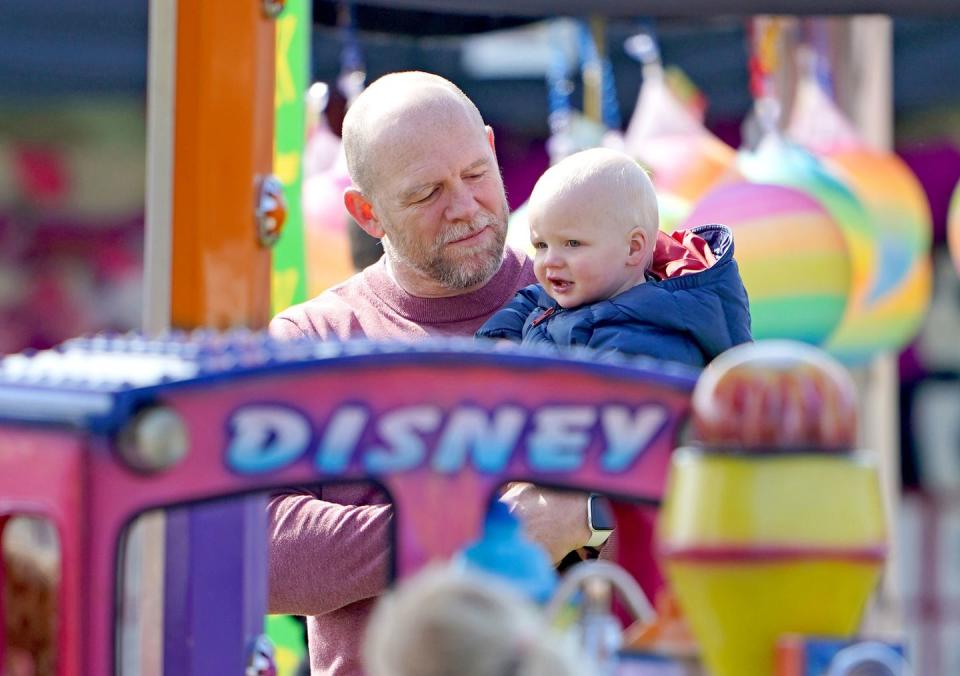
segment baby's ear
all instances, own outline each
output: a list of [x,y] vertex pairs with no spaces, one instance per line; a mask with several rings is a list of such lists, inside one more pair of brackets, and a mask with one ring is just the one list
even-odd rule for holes
[[652,240],[648,233],[641,227],[636,227],[630,231],[628,243],[629,249],[628,257],[627,261],[628,265],[644,265],[648,257],[647,253]]

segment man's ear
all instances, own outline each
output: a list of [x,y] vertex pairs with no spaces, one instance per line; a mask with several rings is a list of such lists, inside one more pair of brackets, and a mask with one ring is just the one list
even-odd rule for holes
[[485,127],[489,145],[495,154],[495,143],[494,132],[491,126],[487,125]]
[[628,265],[644,265],[649,258],[648,252],[651,245],[652,247],[652,241],[648,233],[642,227],[636,227],[630,231],[629,235],[628,244],[629,248],[627,261]]
[[375,238],[382,238],[385,234],[374,211],[372,203],[356,188],[350,187],[345,190],[344,195],[344,205],[349,214],[366,233]]

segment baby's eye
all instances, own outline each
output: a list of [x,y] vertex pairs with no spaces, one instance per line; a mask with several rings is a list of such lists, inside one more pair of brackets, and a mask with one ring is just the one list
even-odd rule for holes
[[533,242],[533,245],[534,249],[543,250],[545,250],[547,247],[546,243],[542,241],[535,241],[537,242]]
[[567,240],[566,245],[569,247],[573,248],[578,247],[580,246],[580,242],[579,240],[571,239],[572,240]]

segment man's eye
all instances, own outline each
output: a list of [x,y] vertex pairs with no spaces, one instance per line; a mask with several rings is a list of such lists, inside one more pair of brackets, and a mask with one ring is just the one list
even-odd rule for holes
[[426,195],[418,199],[414,199],[414,204],[419,204],[427,202],[431,198],[437,193],[437,189],[435,188],[431,190]]
[[466,179],[478,179],[484,177],[486,174],[486,172],[474,172],[476,173],[472,173],[465,176]]
[[567,241],[566,243],[568,247],[576,248],[575,247],[580,247],[580,243],[579,240],[576,240],[572,239]]

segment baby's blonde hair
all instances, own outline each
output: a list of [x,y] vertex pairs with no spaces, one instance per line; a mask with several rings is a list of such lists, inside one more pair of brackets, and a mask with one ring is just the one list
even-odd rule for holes
[[572,639],[561,636],[548,627],[539,610],[495,578],[476,573],[454,570],[448,567],[432,567],[404,582],[394,591],[379,600],[369,624],[364,645],[365,666],[370,676],[579,676],[590,673]]
[[640,226],[647,234],[649,242],[654,242],[659,223],[659,217],[656,193],[652,183],[644,169],[632,158],[621,152],[605,148],[594,148],[570,155],[548,169],[536,183],[529,200],[529,214],[541,210],[554,202],[570,198],[579,201],[587,199],[591,217],[597,226],[613,226],[627,232]]

